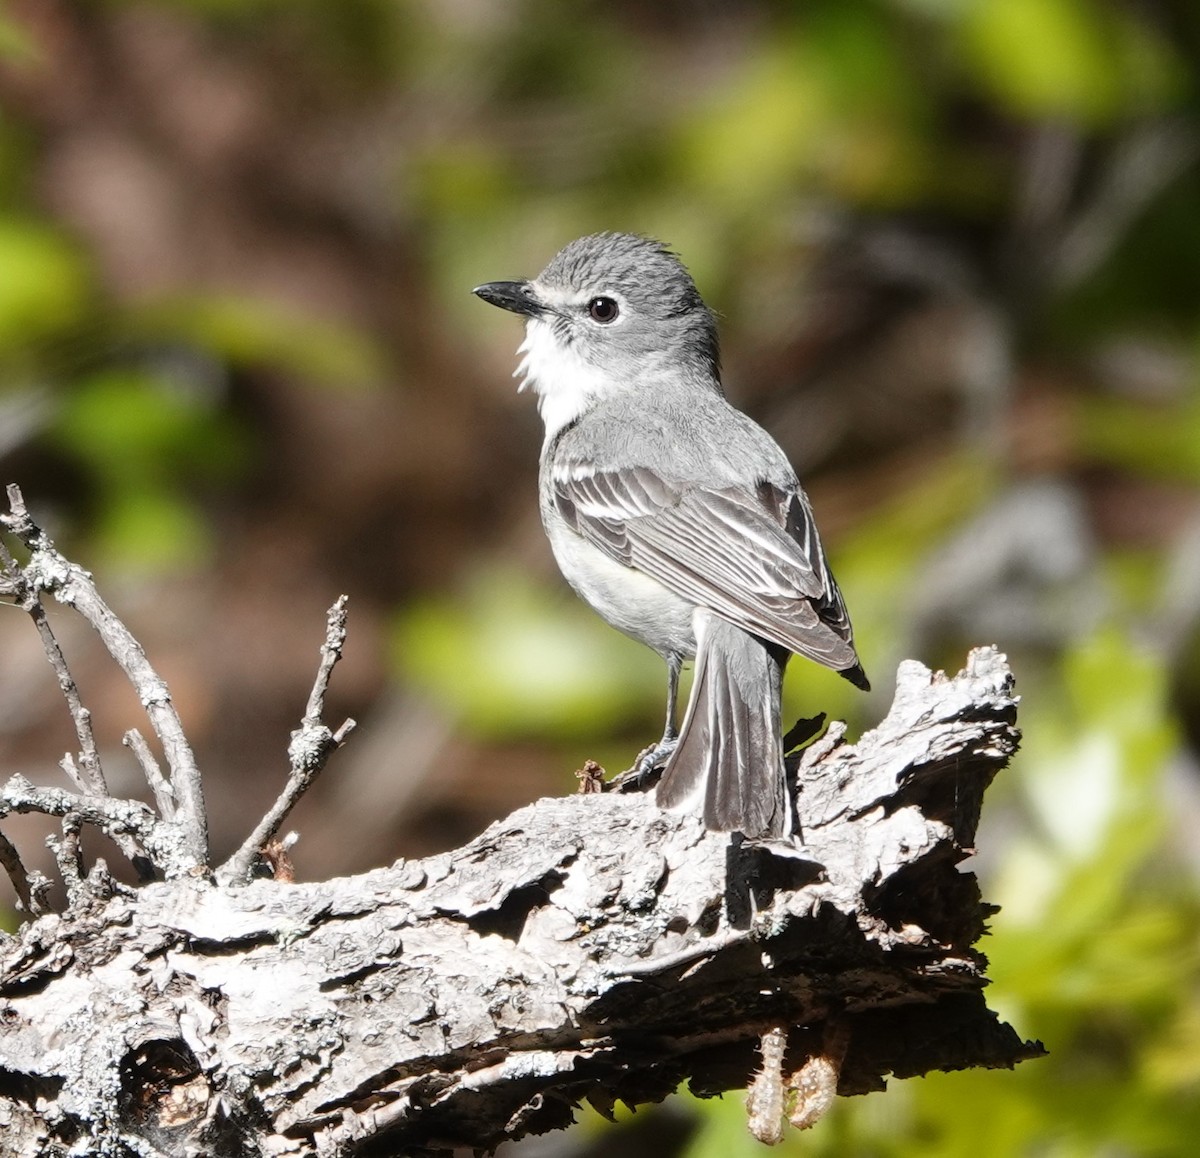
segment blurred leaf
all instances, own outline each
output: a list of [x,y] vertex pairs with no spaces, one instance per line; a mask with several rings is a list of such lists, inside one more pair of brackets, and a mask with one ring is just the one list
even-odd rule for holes
[[1184,1009],[1167,1027],[1160,1040],[1152,1042],[1147,1054],[1144,1073],[1147,1084],[1155,1090],[1182,1092],[1195,1101],[1200,1093],[1200,994],[1191,989],[1186,995]]
[[1185,406],[1155,406],[1123,399],[1084,397],[1077,400],[1077,434],[1080,450],[1095,460],[1109,465],[1123,467],[1149,477],[1200,483],[1200,399]]
[[82,310],[87,299],[89,280],[86,267],[77,249],[51,228],[20,218],[0,217],[0,356],[13,350],[24,348],[74,322]]
[[905,70],[896,52],[896,42],[875,14],[853,4],[817,7],[800,29],[765,44],[760,52],[747,58],[744,68],[683,122],[679,136],[679,165],[683,179],[731,212],[757,211],[788,196],[802,178],[811,177],[837,195],[867,204],[894,204],[913,196],[925,167],[917,156],[926,146],[913,130],[923,114],[920,90],[898,82]]
[[193,565],[206,556],[211,544],[206,522],[185,492],[195,481],[227,479],[245,463],[249,448],[239,428],[215,407],[214,400],[144,371],[113,371],[87,377],[65,398],[49,429],[50,438],[88,468],[96,507],[95,550],[102,554],[109,568],[150,572]]
[[36,61],[41,57],[35,42],[26,29],[6,15],[0,12],[0,58],[12,64],[25,64]]
[[999,481],[994,463],[983,455],[963,454],[928,462],[922,474],[902,480],[898,494],[860,522],[851,535],[825,545],[838,581],[850,609],[862,661],[880,690],[885,690],[893,672],[880,672],[879,660],[892,660],[906,626],[897,604],[911,588],[916,573],[933,551],[995,492]]
[[211,535],[207,524],[194,505],[165,490],[122,488],[110,492],[108,500],[99,511],[98,521],[93,533],[93,549],[98,557],[98,564],[108,570],[118,570],[125,573],[154,573],[193,567],[203,562],[211,549]]
[[697,113],[681,140],[686,176],[727,207],[747,207],[755,202],[769,202],[794,181],[816,150],[820,130],[829,117],[828,96],[816,76],[802,68],[795,47],[786,41],[749,58],[744,68],[722,92],[714,93],[710,103]]
[[1162,825],[1153,789],[1175,737],[1167,710],[1164,672],[1158,658],[1130,646],[1120,629],[1112,627],[1071,649],[1063,661],[1063,701],[1051,702],[1048,688],[1024,710],[1026,738],[1016,770],[1038,828],[1039,846],[1057,864],[1058,892],[1047,897],[1049,908],[1039,913],[1020,900],[1024,887],[1001,878],[994,886],[995,898],[1003,907],[1011,894],[1026,921],[1037,927],[1037,944],[1048,944],[1042,926],[1047,914],[1056,911],[1054,930],[1067,939],[1074,928],[1088,929],[1112,916],[1126,894],[1130,877],[1153,847]]
[[687,1095],[688,1100],[700,1115],[701,1127],[690,1141],[686,1151],[687,1158],[724,1158],[741,1153],[749,1154],[763,1149],[762,1144],[753,1139],[747,1128],[747,1115],[744,1092],[732,1091],[721,1097],[702,1100]]
[[259,299],[206,295],[193,297],[177,297],[140,308],[129,317],[133,335],[146,339],[183,341],[203,348],[235,365],[255,365],[270,368],[305,381],[333,387],[354,388],[377,384],[385,377],[382,353],[370,339],[352,328],[292,312]]
[[967,59],[978,72],[979,78],[1010,110],[1029,117],[1059,117],[1083,123],[1100,123],[1161,107],[1177,90],[1181,67],[1167,44],[1130,11],[1085,0],[972,0],[963,8],[963,38]]
[[512,199],[518,193],[505,154],[492,142],[455,140],[438,142],[422,154],[409,158],[407,179],[414,200],[432,215],[481,214],[492,216],[498,206]]
[[183,475],[198,472],[211,478],[226,475],[244,461],[245,447],[236,427],[207,400],[145,372],[112,370],[87,378],[67,397],[51,429],[52,436],[78,458],[90,464],[106,485],[178,482]]
[[[1184,150],[1190,151],[1190,163],[1142,213],[1104,240],[1112,243],[1108,256],[1097,270],[1069,292],[1047,303],[1037,327],[1052,342],[1086,352],[1113,334],[1136,329],[1169,337],[1172,342],[1187,343],[1196,333],[1196,318],[1200,317],[1200,213],[1200,167],[1195,164],[1196,129],[1188,126],[1170,149],[1175,158]],[[1161,168],[1165,161],[1153,162]]]

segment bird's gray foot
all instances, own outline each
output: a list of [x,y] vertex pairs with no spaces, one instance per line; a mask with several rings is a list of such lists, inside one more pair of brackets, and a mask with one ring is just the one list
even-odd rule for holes
[[679,737],[664,737],[659,742],[646,748],[639,754],[632,767],[614,777],[606,786],[609,791],[631,791],[648,787],[654,772],[662,768],[677,746]]

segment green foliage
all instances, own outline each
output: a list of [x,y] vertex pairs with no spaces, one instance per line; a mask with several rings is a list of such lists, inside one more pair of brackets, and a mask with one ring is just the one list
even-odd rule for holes
[[379,348],[365,336],[347,326],[303,315],[257,299],[208,294],[163,298],[129,312],[125,324],[129,337],[145,342],[177,342],[199,350],[234,368],[248,367],[267,368],[284,375],[327,388],[354,389],[376,385],[385,375]]
[[1082,0],[972,0],[962,5],[961,32],[965,58],[978,80],[1005,106],[1018,114],[1100,124],[1151,112],[1163,107],[1178,91],[1183,69],[1169,44],[1149,24],[1121,8]]
[[224,410],[226,375],[241,368],[265,369],[325,388],[352,389],[375,386],[385,375],[376,344],[348,327],[308,318],[261,301],[209,294],[156,299],[106,316],[84,251],[52,226],[21,215],[0,216],[0,366],[6,373],[2,389],[44,378],[53,385],[52,419],[43,438],[88,476],[92,560],[99,566],[146,572],[197,565],[211,550],[211,530],[196,493],[198,487],[226,485],[236,478],[252,454],[246,431]]
[[590,736],[595,739],[665,695],[665,666],[653,654],[610,629],[569,595],[537,585],[517,571],[493,567],[479,571],[462,599],[432,598],[402,609],[396,622],[396,659],[408,679],[480,735],[504,738],[558,736],[578,741],[582,753]]
[[45,225],[22,217],[0,216],[0,364],[13,362],[18,355],[73,323],[86,307],[89,290],[89,275],[82,253],[57,231]]
[[1127,469],[1148,477],[1200,484],[1200,398],[1200,394],[1185,405],[1148,405],[1125,399],[1087,398],[1079,400],[1076,421],[1081,451],[1096,462]]
[[35,59],[36,53],[31,39],[24,28],[0,11],[0,60],[18,64],[25,63]]
[[216,409],[214,401],[162,376],[136,371],[106,371],[81,380],[64,400],[50,431],[53,441],[87,468],[94,485],[97,505],[94,547],[105,564],[142,571],[197,563],[209,547],[207,526],[183,488],[190,482],[219,481],[240,468],[248,450],[238,428]]
[[853,202],[880,206],[907,201],[920,186],[924,169],[923,144],[915,132],[925,118],[928,105],[922,90],[903,81],[907,65],[883,15],[862,4],[820,5],[793,32],[763,46],[724,86],[715,89],[681,126],[678,177],[709,203],[728,213],[761,212],[763,207],[789,197],[798,179],[808,178],[825,191]]

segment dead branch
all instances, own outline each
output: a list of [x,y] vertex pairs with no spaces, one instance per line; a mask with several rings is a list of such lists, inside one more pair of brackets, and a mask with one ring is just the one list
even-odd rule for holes
[[[591,791],[527,806],[455,852],[324,883],[290,883],[287,843],[269,839],[352,722],[332,734],[320,721],[325,687],[344,640],[344,601],[331,608],[317,681],[291,750],[291,777],[279,801],[216,880],[196,856],[198,791],[180,792],[188,774],[168,726],[164,747],[179,811],[152,755],[138,754],[158,806],[36,785],[14,776],[0,789],[0,814],[36,811],[64,819],[54,849],[70,900],[64,913],[46,911],[46,883],[0,834],[0,857],[31,920],[0,948],[0,1113],[6,1156],[201,1154],[382,1156],[480,1148],[565,1125],[583,1100],[601,1110],[659,1100],[685,1081],[702,1096],[753,1084],[750,1127],[763,1139],[777,1138],[783,1118],[808,1126],[835,1097],[882,1089],[885,1079],[971,1066],[1007,1067],[1040,1053],[985,1007],[983,957],[975,948],[990,910],[959,862],[970,853],[984,790],[1017,746],[1012,678],[1003,655],[981,647],[953,679],[910,661],[901,666],[892,711],[853,746],[838,723],[800,755],[793,770],[801,832],[795,840],[758,844],[705,831],[696,818],[659,812],[648,794]],[[17,505],[8,520],[32,553],[20,579],[84,610],[128,662],[130,654],[85,572],[60,557]],[[135,842],[163,879],[127,890],[97,861],[86,874],[77,839],[82,823]],[[143,657],[125,668],[139,688],[170,701]],[[277,879],[242,883],[257,854],[276,867]]]
[[30,878],[17,850],[4,834],[0,832],[0,860],[12,884],[21,908],[25,913],[32,913],[30,886]]
[[60,765],[79,790],[103,796],[108,792],[93,733],[90,712],[84,706],[59,644],[50,626],[36,588],[30,583],[4,543],[0,539],[0,572],[4,577],[6,590],[15,603],[31,616],[70,712],[80,746],[79,766],[69,753]]
[[300,728],[292,734],[289,747],[290,775],[281,795],[236,852],[218,871],[218,879],[230,883],[244,883],[249,879],[252,862],[268,844],[295,805],[316,779],[332,752],[343,743],[356,726],[354,719],[346,719],[335,734],[323,722],[324,699],[333,669],[341,657],[346,635],[347,597],[343,594],[328,611],[326,637],[321,649],[321,660]]
[[133,684],[164,751],[178,807],[178,821],[193,868],[205,865],[207,860],[207,825],[199,769],[166,685],[148,661],[140,644],[101,598],[88,572],[62,556],[42,529],[31,519],[18,486],[8,485],[9,515],[0,515],[0,523],[28,549],[31,557],[21,570],[26,586],[35,594],[43,591],[51,593],[59,603],[75,608],[99,634],[108,651]]
[[160,816],[165,820],[173,820],[175,816],[175,800],[173,788],[163,775],[160,767],[146,741],[137,728],[126,731],[122,743],[132,751],[155,798],[155,804]]

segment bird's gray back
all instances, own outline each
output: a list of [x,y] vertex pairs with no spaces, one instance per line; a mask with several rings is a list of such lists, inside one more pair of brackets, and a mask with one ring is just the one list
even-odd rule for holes
[[718,490],[734,487],[755,488],[764,481],[784,490],[798,488],[797,478],[782,450],[762,427],[727,402],[713,387],[707,390],[653,390],[646,393],[635,409],[619,397],[606,398],[544,449],[561,466],[602,463],[609,468],[648,467],[677,489],[686,490],[696,487]]

